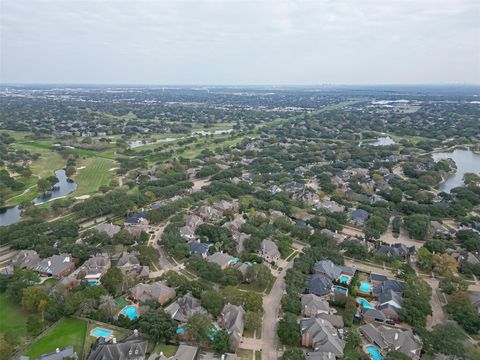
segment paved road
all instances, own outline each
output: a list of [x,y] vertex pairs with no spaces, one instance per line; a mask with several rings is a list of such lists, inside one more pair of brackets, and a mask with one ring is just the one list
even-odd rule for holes
[[284,278],[287,270],[293,266],[293,260],[288,263],[288,264],[280,273],[275,282],[269,295],[265,296],[263,300],[263,306],[264,312],[262,328],[262,360],[274,360],[279,359],[277,351],[277,341],[276,326],[278,322],[278,313],[282,296],[285,288],[285,283]]

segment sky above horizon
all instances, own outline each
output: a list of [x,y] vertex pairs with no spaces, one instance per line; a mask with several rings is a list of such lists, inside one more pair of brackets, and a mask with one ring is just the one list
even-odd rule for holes
[[287,0],[239,1],[131,0],[0,0],[0,83],[149,84],[306,84],[415,84],[480,83],[480,0],[328,0],[311,1]]

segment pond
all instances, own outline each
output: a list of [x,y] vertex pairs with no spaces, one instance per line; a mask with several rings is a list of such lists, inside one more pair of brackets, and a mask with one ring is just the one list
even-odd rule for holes
[[473,173],[480,174],[480,154],[477,154],[470,150],[456,149],[454,151],[446,152],[440,152],[432,153],[432,157],[435,162],[444,159],[450,158],[455,162],[457,167],[456,172],[450,175],[444,182],[439,185],[439,190],[450,194],[451,189],[464,185],[463,177],[465,173]]
[[204,131],[204,130],[192,132],[189,136],[171,137],[164,138],[150,141],[152,139],[138,140],[133,140],[127,143],[130,148],[135,148],[147,145],[171,142],[189,137],[193,137],[207,135],[213,135],[229,133],[233,131],[233,129],[228,129],[224,130],[212,130]]
[[[55,171],[55,176],[57,177],[58,181],[51,190],[40,196],[36,198],[31,202],[36,205],[37,205],[59,198],[63,197],[76,190],[77,184],[73,181],[67,178],[65,171],[60,169]],[[20,220],[21,216],[21,210],[18,206],[13,207],[0,209],[0,226],[5,226],[13,224]]]

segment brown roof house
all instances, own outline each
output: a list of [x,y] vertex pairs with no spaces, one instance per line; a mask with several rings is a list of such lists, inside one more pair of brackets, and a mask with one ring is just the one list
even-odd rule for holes
[[142,266],[137,256],[133,253],[123,252],[121,256],[116,265],[125,275],[131,276],[137,278],[149,279],[149,270],[148,266]]
[[86,261],[82,266],[80,270],[80,276],[84,277],[87,282],[91,285],[96,285],[100,283],[100,279],[108,270],[111,266],[111,262],[108,254],[97,254]]
[[236,350],[241,342],[243,332],[244,328],[244,322],[245,310],[240,306],[234,305],[227,303],[222,310],[219,316],[219,324],[221,328],[226,330],[230,333],[231,347],[232,350]]
[[371,324],[368,324],[358,327],[363,336],[369,341],[373,343],[381,349],[381,350],[386,352],[395,350],[403,353],[414,360],[420,359],[422,344],[419,338],[415,336],[411,330],[403,330],[396,328],[388,327],[383,325],[376,327]]
[[232,262],[234,258],[230,255],[226,253],[221,252],[216,252],[205,259],[209,262],[210,262],[218,264],[222,269],[223,270],[229,267]]
[[175,290],[169,287],[161,282],[157,282],[150,284],[145,284],[141,283],[136,285],[129,290],[130,297],[139,302],[145,302],[151,300],[157,301],[162,305],[174,298],[176,294]]

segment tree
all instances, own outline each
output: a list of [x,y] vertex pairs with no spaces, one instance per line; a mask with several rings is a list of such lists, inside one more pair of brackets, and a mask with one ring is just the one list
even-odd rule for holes
[[170,315],[166,313],[162,310],[153,310],[149,310],[140,317],[139,326],[141,332],[147,334],[155,342],[168,342],[176,336],[176,330],[177,326],[174,320],[172,320]]
[[215,335],[212,346],[214,350],[220,353],[225,353],[229,351],[230,349],[230,336],[227,330],[219,330]]
[[432,331],[423,336],[424,340],[424,350],[427,352],[432,354],[439,353],[447,355],[452,355],[462,357],[464,353],[464,349],[463,342],[465,338],[465,335],[461,328],[455,323],[451,321],[435,325],[432,330]]
[[73,175],[75,174],[76,170],[75,166],[67,166],[65,170],[65,173],[68,178],[69,178]]
[[13,351],[13,347],[5,340],[3,336],[0,336],[0,360],[8,360],[11,356]]
[[201,296],[202,305],[205,307],[212,316],[217,316],[220,312],[224,305],[225,304],[223,296],[218,292],[214,290],[208,290],[204,292],[203,292]]
[[33,337],[39,335],[43,330],[43,324],[39,318],[39,317],[34,315],[30,315],[27,319],[27,324],[26,326],[28,334]]
[[419,240],[425,240],[429,230],[430,220],[428,216],[421,214],[415,213],[408,216],[404,221],[405,227],[408,232],[410,237]]
[[367,221],[365,227],[365,234],[368,239],[377,239],[387,230],[388,224],[382,217],[378,216],[371,216]]
[[421,247],[417,252],[416,257],[416,261],[418,266],[423,270],[428,271],[432,271],[433,256],[430,252],[426,247]]
[[262,315],[261,313],[248,311],[245,315],[245,329],[252,333],[260,327],[262,323]]
[[442,276],[447,276],[452,274],[457,271],[457,263],[455,259],[451,256],[447,254],[434,254],[432,257],[432,268],[435,274]]
[[458,292],[453,294],[449,297],[449,301],[446,307],[447,311],[456,322],[469,334],[473,335],[477,334],[480,330],[480,316],[474,307],[469,300],[468,292]]
[[264,290],[270,283],[273,277],[269,268],[262,264],[254,264],[248,268],[246,276],[247,282],[251,283],[256,289],[260,290]]
[[114,298],[110,295],[104,295],[100,297],[100,301],[99,310],[100,311],[110,320],[114,317],[117,311],[117,309]]
[[212,322],[210,316],[205,314],[199,313],[195,313],[187,320],[187,324],[186,326],[189,334],[192,339],[196,341],[201,343],[205,343],[208,339],[209,331],[212,326]]
[[443,292],[447,294],[451,294],[455,292],[462,292],[467,290],[468,289],[468,285],[466,281],[462,278],[458,276],[455,276],[451,274],[448,274],[447,276],[441,279],[439,284],[440,288]]
[[296,348],[292,348],[287,350],[283,353],[282,360],[301,360],[305,359],[305,355],[301,349]]
[[295,346],[299,344],[300,338],[300,334],[298,328],[297,317],[293,314],[289,313],[285,313],[284,317],[279,321],[277,333],[280,340],[282,344],[286,345]]
[[104,287],[111,295],[116,296],[120,295],[123,287],[124,276],[121,270],[117,267],[112,267],[101,277],[101,282]]
[[52,186],[48,180],[44,179],[39,179],[37,183],[37,187],[40,192],[44,193],[50,189],[51,189]]

